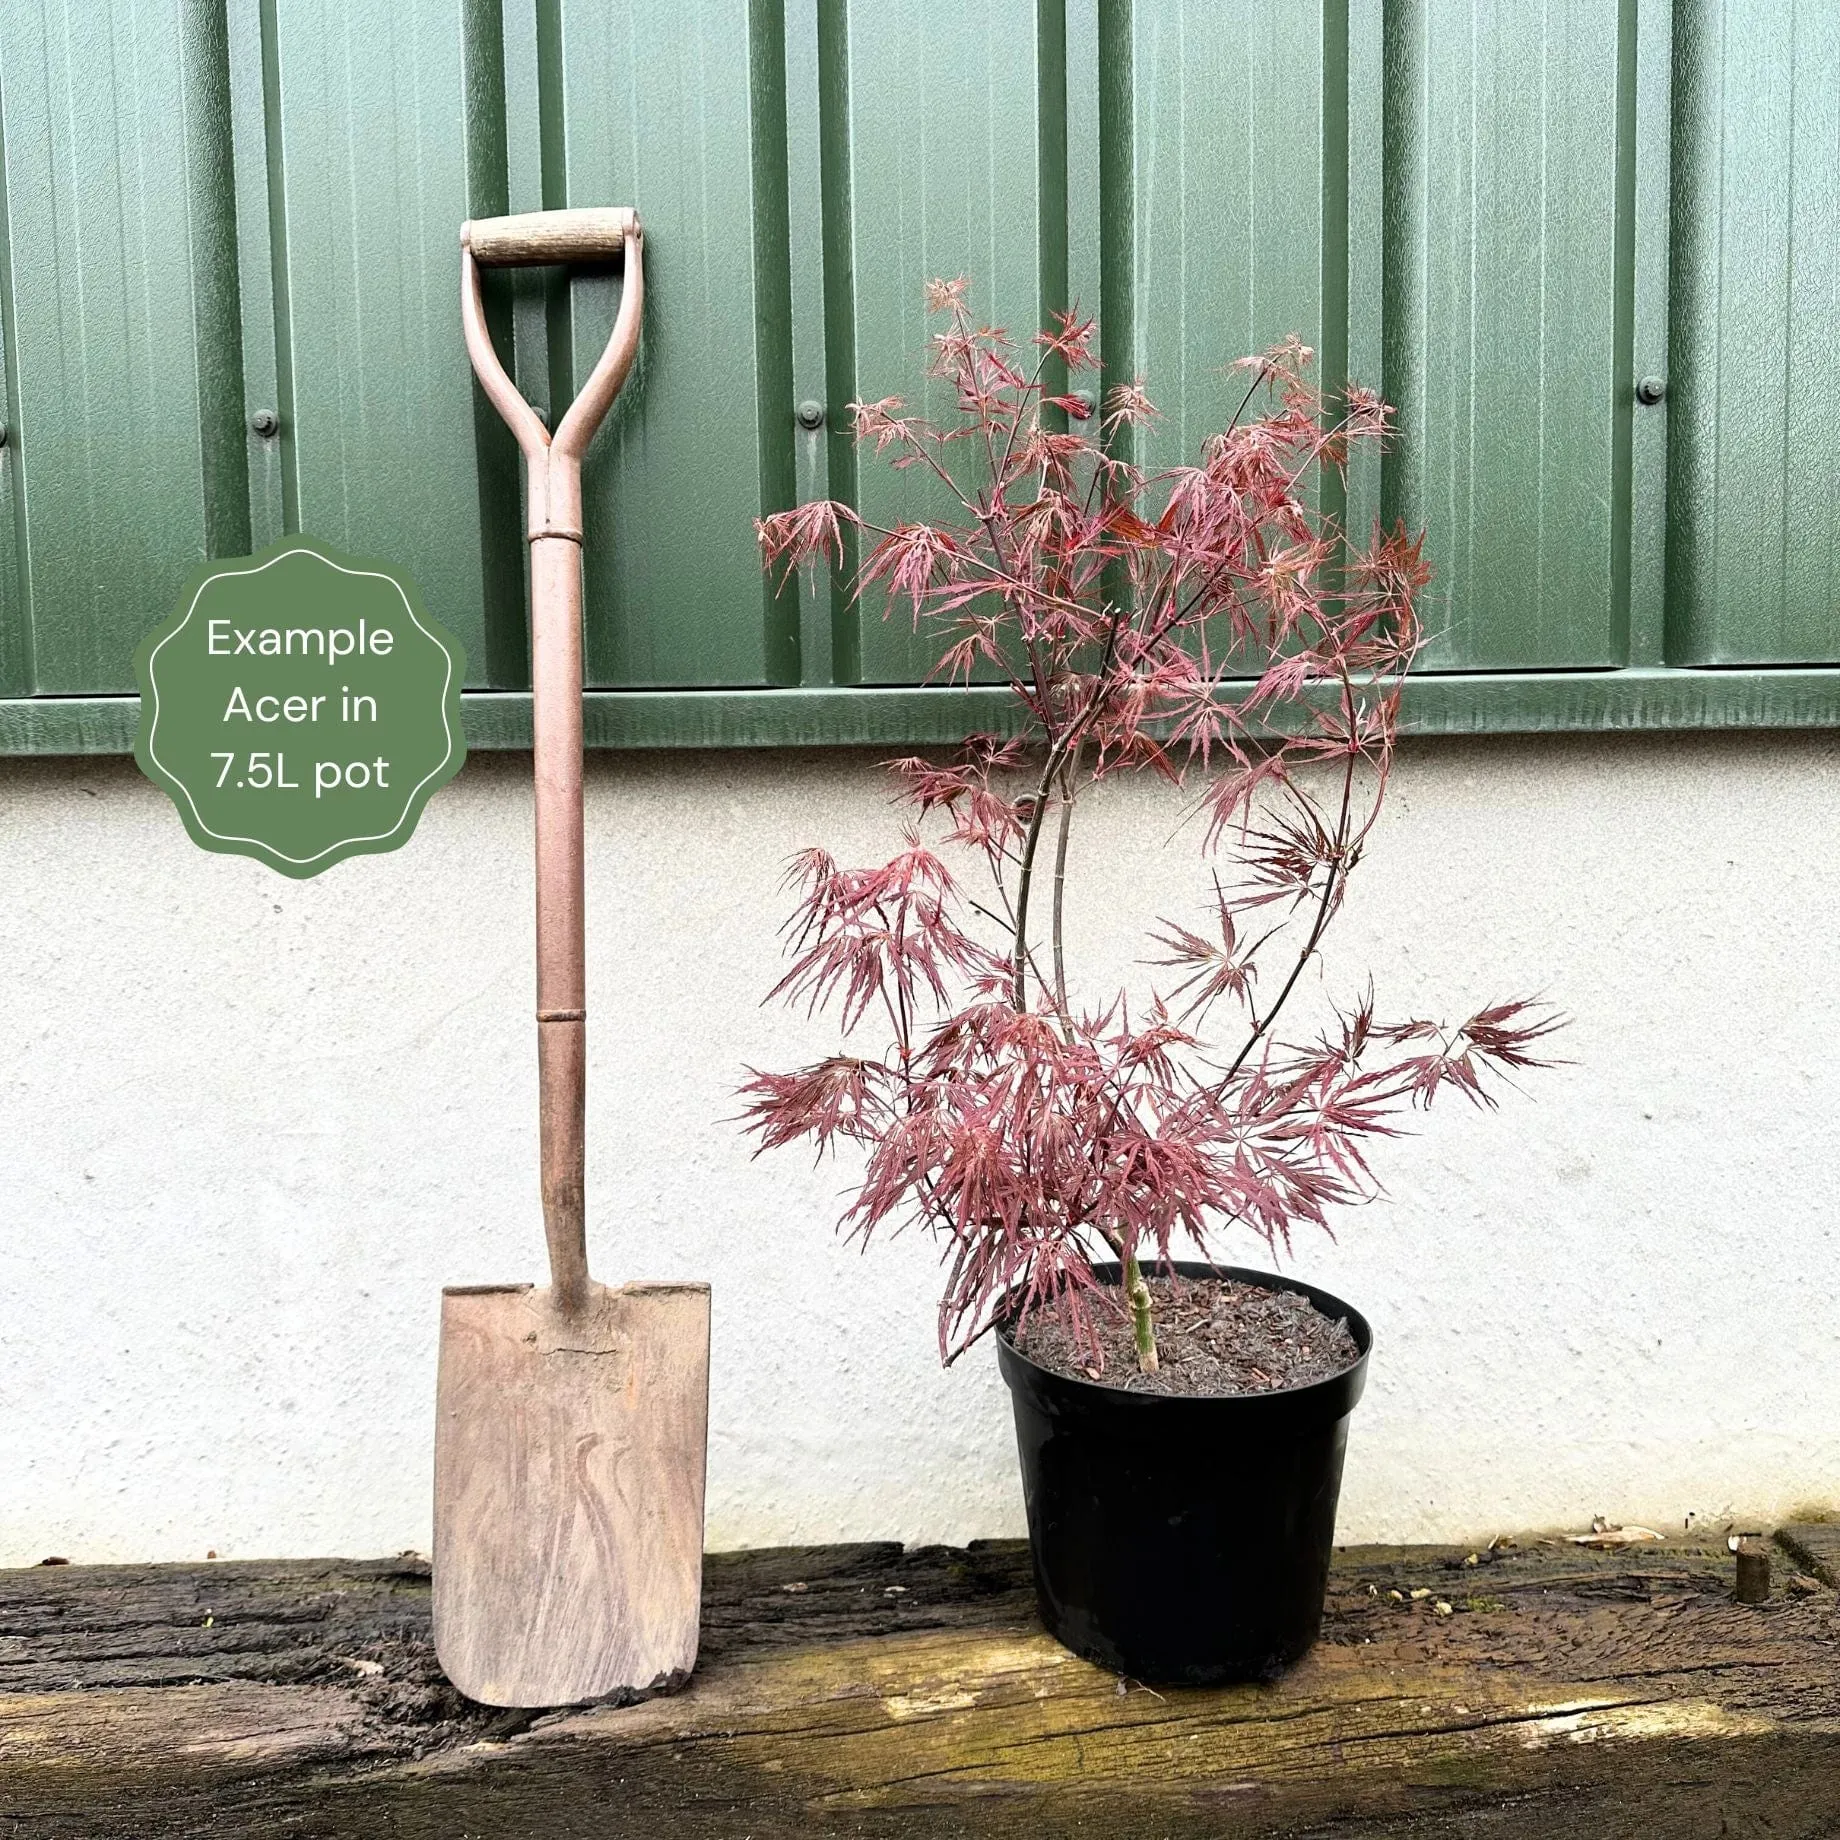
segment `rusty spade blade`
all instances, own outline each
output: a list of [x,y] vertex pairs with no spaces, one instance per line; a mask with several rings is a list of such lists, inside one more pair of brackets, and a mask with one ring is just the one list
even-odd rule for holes
[[[586,1023],[583,908],[581,459],[637,353],[643,292],[642,231],[631,210],[580,210],[489,220],[462,227],[462,313],[468,351],[483,389],[513,431],[525,456],[531,552],[541,1183],[551,1285],[453,1288],[443,1295],[435,1460],[434,1635],[440,1663],[460,1691],[484,1703],[512,1707],[555,1706],[673,1683],[693,1667],[698,1638],[707,1413],[709,1289],[703,1284],[595,1285],[587,1272],[584,1209]],[[624,288],[609,346],[552,437],[503,369],[486,329],[479,266],[609,259],[624,254]]]

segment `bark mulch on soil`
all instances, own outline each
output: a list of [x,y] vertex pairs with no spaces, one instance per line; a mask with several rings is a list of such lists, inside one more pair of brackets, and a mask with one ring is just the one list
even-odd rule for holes
[[1312,1384],[1353,1367],[1360,1354],[1347,1322],[1326,1316],[1303,1294],[1222,1280],[1150,1275],[1146,1280],[1153,1302],[1159,1370],[1151,1375],[1139,1370],[1129,1313],[1093,1310],[1093,1325],[1101,1343],[1102,1361],[1095,1362],[1090,1347],[1074,1339],[1059,1320],[1046,1310],[1030,1318],[1017,1346],[1041,1366],[1066,1376],[1096,1380],[1126,1390],[1170,1395],[1205,1396],[1258,1393]]

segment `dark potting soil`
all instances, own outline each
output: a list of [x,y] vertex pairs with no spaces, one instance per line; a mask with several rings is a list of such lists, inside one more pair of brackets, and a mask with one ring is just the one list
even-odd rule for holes
[[1128,1309],[1095,1307],[1091,1315],[1103,1358],[1096,1361],[1090,1343],[1076,1340],[1057,1317],[1045,1311],[1031,1316],[1017,1344],[1022,1353],[1052,1371],[1133,1391],[1192,1396],[1256,1393],[1305,1385],[1334,1376],[1355,1364],[1360,1352],[1346,1321],[1325,1316],[1304,1294],[1221,1280],[1149,1275],[1159,1366],[1155,1374],[1140,1371]]

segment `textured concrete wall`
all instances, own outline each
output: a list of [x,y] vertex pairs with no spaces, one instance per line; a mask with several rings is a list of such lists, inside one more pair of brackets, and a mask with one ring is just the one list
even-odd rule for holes
[[[0,1562],[425,1550],[439,1286],[537,1275],[527,760],[482,757],[434,801],[410,847],[300,884],[191,847],[166,801],[124,762],[0,762]],[[1833,958],[1840,899],[1840,748],[1829,736],[1729,736],[1415,744],[1326,966],[1327,986],[1453,1014],[1496,995],[1542,990],[1573,1013],[1566,1068],[1534,1077],[1494,1115],[1442,1109],[1381,1158],[1392,1196],[1298,1247],[1294,1267],[1360,1304],[1377,1327],[1371,1386],[1352,1429],[1342,1524],[1347,1537],[1461,1537],[1605,1514],[1663,1525],[1840,1497],[1832,1165],[1840,1139]],[[716,1286],[708,1528],[712,1544],[1015,1533],[1022,1518],[1006,1404],[987,1348],[942,1373],[934,1357],[934,1249],[915,1235],[857,1253],[830,1232],[840,1175],[794,1152],[755,1162],[727,1118],[743,1062],[789,1063],[821,1033],[759,1002],[775,974],[782,863],[804,841],[865,861],[890,846],[884,784],[865,755],[599,756],[590,765],[590,1241],[599,1277],[706,1277]],[[1074,952],[1095,988],[1127,966],[1153,913],[1193,913],[1203,876],[1166,793],[1136,784],[1106,791],[1076,832]]]

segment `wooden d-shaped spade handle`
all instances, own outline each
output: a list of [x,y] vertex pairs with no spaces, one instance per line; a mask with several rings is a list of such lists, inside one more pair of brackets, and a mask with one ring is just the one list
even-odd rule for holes
[[[467,349],[480,384],[518,440],[526,465],[531,572],[541,1173],[542,1197],[554,1299],[565,1313],[584,1306],[590,1290],[585,1241],[585,958],[582,783],[582,457],[628,373],[638,347],[643,296],[642,231],[635,211],[568,211],[472,223],[462,227],[462,316]],[[512,382],[497,355],[485,320],[478,265],[606,258],[617,244],[624,256],[624,287],[607,349],[552,436]]]

